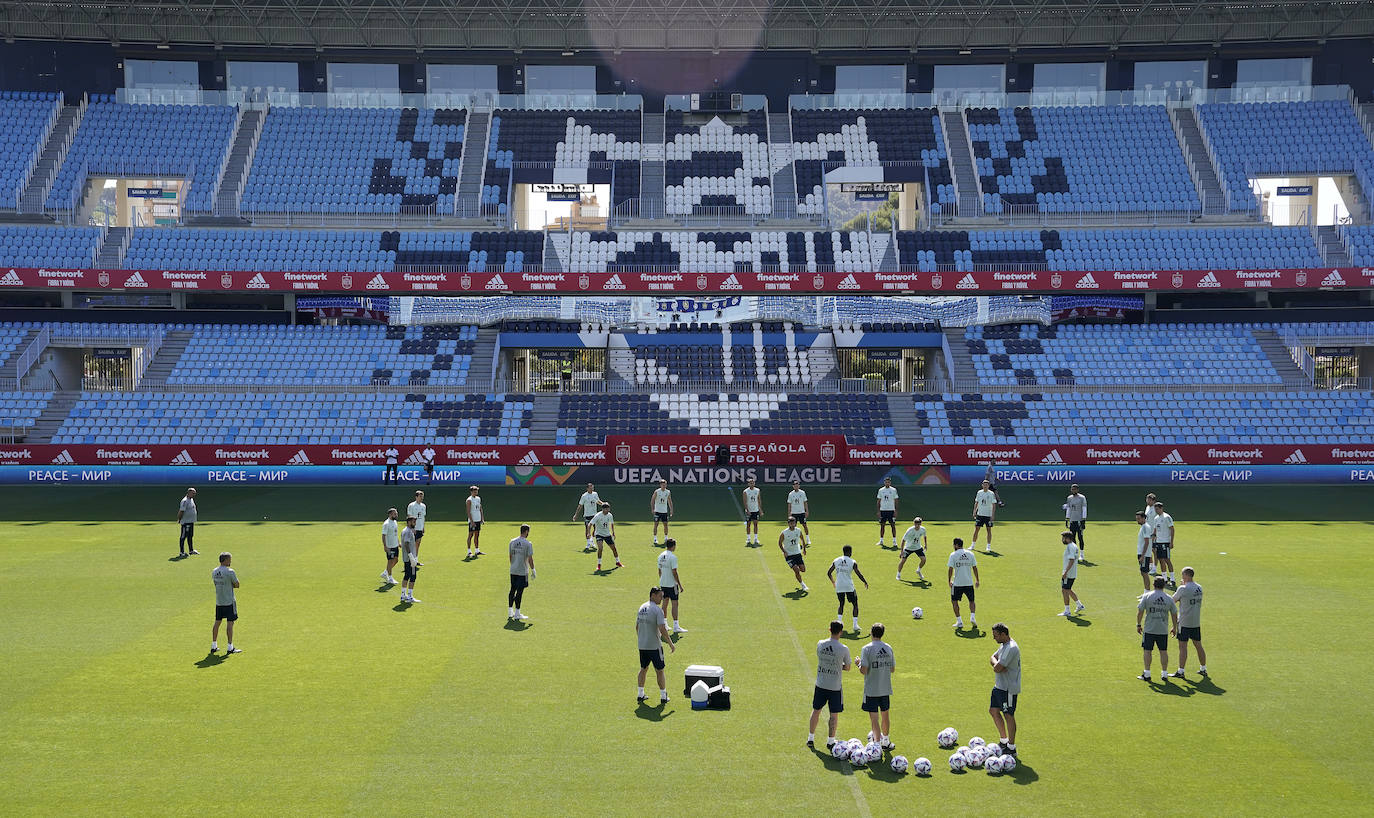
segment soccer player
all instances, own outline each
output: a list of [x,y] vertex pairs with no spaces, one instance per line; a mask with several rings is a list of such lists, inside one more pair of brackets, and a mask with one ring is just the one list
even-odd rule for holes
[[1080,552],[1085,552],[1084,535],[1087,518],[1087,501],[1086,496],[1080,493],[1078,484],[1072,484],[1065,503],[1066,523],[1068,530],[1074,534]]
[[660,479],[658,488],[651,493],[651,513],[654,521],[653,536],[653,543],[656,547],[659,543],[658,536],[658,527],[662,522],[665,539],[669,532],[669,521],[674,512],[671,492],[667,487],[667,481]]
[[1005,505],[1004,501],[1001,501],[996,481],[996,461],[992,459],[989,463],[985,471],[985,476],[984,481],[989,484],[989,488],[994,494],[996,498],[996,503],[999,508]]
[[842,549],[842,556],[836,558],[826,573],[835,590],[838,601],[836,620],[842,623],[846,599],[851,603],[853,615],[853,628],[856,633],[860,631],[858,598],[853,576],[858,576],[866,588],[870,587],[852,557],[852,546],[844,545]]
[[194,528],[197,519],[197,510],[195,499],[197,492],[195,488],[188,488],[179,505],[177,520],[179,527],[179,556],[183,557],[200,554],[193,546]]
[[901,580],[901,572],[909,556],[914,553],[919,557],[918,578],[924,580],[922,569],[926,563],[927,532],[923,525],[923,519],[919,516],[914,518],[912,526],[907,529],[902,539],[901,555],[896,576],[896,580]]
[[624,567],[619,558],[614,536],[615,526],[609,501],[601,501],[598,513],[592,518],[591,523],[595,536],[597,559],[596,571],[601,571],[603,547],[610,547],[617,568]]
[[431,485],[435,464],[435,460],[437,453],[432,444],[421,451],[421,455],[424,469],[426,476],[426,483]]
[[805,538],[805,543],[808,547],[811,544],[807,519],[809,515],[809,502],[805,491],[800,488],[799,481],[795,480],[792,483],[792,489],[789,493],[787,498],[789,513],[801,525]]
[[[407,506],[407,518],[415,518],[414,532],[416,558],[418,559],[418,549],[424,536],[427,513],[427,505],[424,501],[424,494],[423,490],[416,490],[414,501]],[[417,561],[417,565],[424,565]]]
[[975,590],[981,583],[975,555],[972,551],[964,548],[963,539],[953,538],[953,550],[947,562],[947,579],[951,592],[952,607],[956,615],[956,621],[953,627],[959,629],[963,627],[960,605],[960,600],[966,596],[970,609],[970,624],[973,629],[977,630],[976,617]]
[[762,514],[760,489],[756,488],[756,479],[749,479],[747,486],[742,492],[742,496],[746,515],[746,546],[753,545],[761,545],[758,532],[759,522]]
[[584,551],[594,550],[592,520],[598,510],[601,501],[593,483],[586,483],[586,489],[579,499],[577,508],[574,513],[572,520],[576,520],[580,510],[584,524],[586,543]]
[[[1151,538],[1153,535],[1153,528],[1157,513],[1155,509],[1156,497],[1155,493],[1148,493],[1146,499],[1144,509],[1146,520],[1151,525]],[[1157,566],[1152,564],[1149,571],[1149,576],[1153,577],[1156,571]],[[1150,589],[1149,583],[1147,579],[1145,587],[1146,592]]]
[[233,631],[237,616],[235,589],[241,587],[235,572],[230,566],[232,558],[230,552],[222,552],[219,557],[219,566],[211,572],[216,595],[216,608],[215,619],[212,630],[212,639],[211,654],[218,652],[217,639],[221,621],[226,621],[227,654],[242,653],[240,649],[236,648],[233,642]]
[[1172,546],[1176,540],[1174,519],[1165,511],[1163,502],[1155,502],[1154,507],[1156,513],[1154,521],[1154,551],[1158,574],[1164,574],[1167,570],[1167,579],[1170,584],[1175,584],[1172,559]]
[[989,711],[999,734],[1000,751],[1005,755],[1016,756],[1016,728],[1015,713],[1021,686],[1021,657],[1018,644],[1010,638],[1008,626],[1000,622],[993,625],[992,634],[999,647],[989,659],[995,675]]
[[871,641],[861,649],[858,663],[859,671],[864,677],[864,696],[861,709],[869,713],[871,725],[869,741],[880,741],[883,749],[890,750],[895,748],[889,737],[890,729],[889,709],[892,692],[891,675],[895,667],[895,658],[891,647],[882,640],[886,628],[880,623],[875,623],[870,630]]
[[1161,661],[1161,682],[1167,678],[1168,650],[1167,638],[1176,634],[1178,622],[1178,608],[1170,595],[1163,590],[1167,581],[1161,574],[1153,579],[1154,590],[1142,596],[1138,604],[1137,621],[1137,631],[1143,635],[1144,670],[1138,678],[1150,682],[1151,676],[1152,648],[1158,647]]
[[804,556],[807,546],[801,531],[797,526],[798,521],[795,516],[789,516],[787,526],[780,534],[778,540],[778,545],[784,556],[787,563],[792,569],[802,591],[810,591],[801,575],[806,571]]
[[649,591],[649,600],[638,608],[636,620],[640,665],[637,682],[638,686],[637,702],[643,704],[646,698],[644,686],[648,665],[653,664],[660,689],[660,704],[666,704],[669,700],[666,688],[665,665],[662,651],[661,642],[666,642],[672,652],[676,649],[666,625],[666,618],[661,606],[664,591],[656,585]]
[[1073,532],[1066,530],[1061,533],[1061,540],[1065,547],[1063,555],[1063,567],[1061,573],[1061,590],[1064,606],[1063,611],[1057,615],[1066,617],[1070,616],[1070,599],[1078,604],[1074,613],[1081,613],[1085,608],[1073,588],[1077,573],[1078,565],[1082,557],[1081,550],[1075,541]]
[[416,528],[417,518],[412,515],[407,517],[406,525],[400,536],[403,564],[403,579],[401,585],[401,602],[420,603],[413,595],[418,569],[422,564],[418,560],[419,533]]
[[381,574],[382,580],[389,585],[396,585],[392,572],[398,560],[400,548],[398,524],[397,525],[398,511],[394,507],[388,509],[387,516],[382,525],[382,543],[386,560],[386,568]]
[[1138,534],[1137,557],[1144,590],[1147,594],[1150,589],[1150,577],[1153,573],[1151,558],[1153,535],[1153,525],[1149,518],[1149,509],[1136,512],[1135,517],[1139,527]]
[[399,451],[395,445],[390,445],[384,452],[386,467],[384,473],[384,483],[396,484],[398,480]]
[[480,533],[484,519],[482,500],[479,495],[479,488],[474,485],[469,487],[469,497],[465,500],[468,524],[467,547],[467,557],[471,558],[485,554],[480,548]]
[[678,572],[678,558],[675,552],[677,544],[675,538],[665,538],[665,549],[658,557],[658,566],[660,574],[660,587],[663,592],[663,604],[665,616],[669,602],[671,602],[673,626],[672,634],[687,633],[686,629],[681,628],[678,615],[679,603],[679,596],[683,589]]
[[521,621],[529,618],[521,612],[523,594],[529,583],[536,575],[532,544],[528,537],[531,527],[527,524],[521,524],[518,536],[509,542],[510,572],[510,589],[508,595],[508,619]]
[[892,477],[884,477],[883,486],[877,490],[877,507],[880,535],[877,545],[883,548],[883,538],[885,526],[891,526],[894,549],[897,545],[897,539],[895,519],[899,496],[896,488],[892,487]]
[[987,534],[985,553],[991,553],[992,531],[995,520],[995,511],[998,503],[996,494],[990,489],[990,484],[989,480],[984,480],[980,489],[976,494],[973,506],[973,515],[975,523],[975,527],[972,539],[971,549],[976,549],[978,534],[981,529],[986,528]]
[[822,707],[829,708],[829,718],[827,748],[835,745],[839,714],[844,710],[841,673],[849,671],[851,664],[850,650],[838,638],[843,629],[842,623],[836,621],[829,624],[829,638],[819,641],[817,646],[818,668],[812,704],[813,708],[810,718],[807,746],[814,748],[814,735]]
[[1173,677],[1183,678],[1188,654],[1188,644],[1191,640],[1198,654],[1200,676],[1207,677],[1206,654],[1202,644],[1200,623],[1203,589],[1194,580],[1194,569],[1186,566],[1181,573],[1184,582],[1171,598],[1179,607],[1179,627],[1177,636],[1179,651],[1178,667]]

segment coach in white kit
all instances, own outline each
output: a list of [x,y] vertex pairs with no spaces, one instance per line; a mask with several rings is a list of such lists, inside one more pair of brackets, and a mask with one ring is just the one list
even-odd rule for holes
[[197,492],[195,488],[188,488],[185,495],[180,502],[177,520],[180,529],[179,544],[179,558],[200,553],[193,547],[194,529],[197,518],[197,510],[195,500]]

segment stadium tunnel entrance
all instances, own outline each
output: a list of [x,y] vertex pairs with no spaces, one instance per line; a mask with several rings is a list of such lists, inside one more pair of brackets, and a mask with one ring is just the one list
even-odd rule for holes
[[547,230],[560,232],[579,231],[599,231],[607,229],[611,188],[610,183],[534,182],[514,184],[512,190],[513,205],[516,215],[517,228],[527,230]]
[[1276,226],[1311,225],[1327,226],[1349,222],[1352,210],[1359,210],[1360,195],[1358,182],[1352,174],[1314,176],[1260,177],[1251,178],[1251,187],[1261,204],[1262,217]]
[[607,376],[606,349],[550,349],[518,348],[502,351],[502,360],[498,366],[498,381],[502,368],[508,375],[510,392],[574,392],[603,391]]
[[92,224],[110,227],[139,227],[172,226],[180,224],[183,204],[190,184],[182,178],[169,177],[153,178],[90,177],[84,198],[74,220],[76,224]]

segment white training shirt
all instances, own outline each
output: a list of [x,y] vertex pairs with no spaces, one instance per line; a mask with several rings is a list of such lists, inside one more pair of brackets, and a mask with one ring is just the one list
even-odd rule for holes
[[579,501],[584,517],[591,517],[597,514],[600,501],[599,493],[595,492],[584,492],[580,497]]
[[760,511],[760,489],[756,488],[744,488],[743,493],[745,501],[745,510],[748,512],[756,512]]
[[1153,523],[1157,515],[1157,514],[1152,505],[1147,505],[1144,510],[1147,522]]
[[915,551],[925,547],[925,539],[928,533],[923,525],[919,528],[912,526],[907,529],[903,536],[903,550],[908,551]]
[[397,521],[389,518],[382,523],[382,534],[385,548],[394,549],[399,547],[399,529]]
[[669,588],[674,588],[677,584],[677,580],[674,575],[674,571],[678,566],[678,559],[675,553],[666,550],[660,553],[657,561],[660,574],[660,587]]
[[876,497],[879,501],[879,511],[896,511],[896,502],[899,496],[896,488],[885,486],[878,489]]
[[181,513],[181,524],[194,523],[197,521],[197,508],[194,500],[189,495],[183,497],[179,505],[179,509]]
[[482,504],[482,498],[479,496],[468,496],[467,501],[468,511],[470,520],[474,522],[479,522],[483,521]]
[[1068,579],[1076,578],[1078,566],[1081,559],[1081,552],[1075,541],[1071,542],[1066,545],[1063,557],[1063,567],[1060,572],[1065,572]]
[[807,496],[804,490],[798,489],[789,492],[787,500],[789,504],[789,513],[793,514],[806,512]]
[[835,589],[837,593],[855,592],[857,587],[854,585],[853,572],[857,564],[851,557],[841,556],[832,561],[835,572]]
[[604,537],[611,536],[612,527],[614,519],[612,514],[607,511],[601,511],[592,517],[592,524],[595,535]]
[[672,492],[669,489],[664,488],[660,489],[655,489],[653,493],[653,509],[655,513],[668,513],[669,509],[669,500]]
[[952,552],[946,566],[954,569],[953,581],[955,586],[962,587],[972,586],[974,582],[972,570],[976,563],[976,556],[968,549],[961,548]]
[[781,535],[784,553],[788,555],[797,555],[802,553],[802,545],[803,531],[799,528],[784,528]]
[[411,503],[407,506],[406,517],[416,517],[415,529],[418,533],[424,531],[427,511],[427,505],[422,502],[416,501]]
[[976,511],[977,516],[992,517],[996,503],[996,494],[992,491],[988,489],[979,489],[975,497]]
[[1167,545],[1172,543],[1174,531],[1174,520],[1168,512],[1158,514],[1154,522],[1155,543]]
[[1137,549],[1138,557],[1142,557],[1146,556],[1150,546],[1153,533],[1153,525],[1148,519],[1146,523],[1141,524],[1138,535],[1138,545]]
[[421,451],[421,455],[425,463],[429,464],[433,464],[437,453],[432,447],[428,447]]
[[393,465],[398,463],[399,452],[395,447],[391,447],[385,450],[386,464]]

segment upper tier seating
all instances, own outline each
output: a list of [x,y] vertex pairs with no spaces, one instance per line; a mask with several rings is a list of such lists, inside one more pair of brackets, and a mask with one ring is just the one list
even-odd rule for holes
[[407,213],[453,213],[467,116],[463,109],[411,109],[273,108],[268,112],[240,205],[244,212]]
[[0,324],[0,372],[6,371],[6,366],[12,356],[19,353],[19,346],[28,333],[28,325],[16,324]]
[[[569,180],[558,177],[557,171],[587,171],[587,182],[612,184],[611,207],[639,197],[642,130],[642,116],[639,110],[599,110],[553,111],[501,109],[493,113],[489,134],[481,203],[502,215],[507,213],[508,188],[513,176],[517,182],[560,182]],[[611,168],[591,167],[590,163],[611,163]],[[517,168],[520,163],[542,163]]]
[[885,396],[873,395],[822,395],[775,393],[733,394],[566,395],[561,398],[556,442],[563,445],[601,443],[608,434],[714,435],[777,434],[844,434],[849,442],[868,444],[896,443]]
[[0,264],[18,267],[89,267],[93,266],[102,238],[102,229],[94,227],[65,228],[0,225]]
[[1361,266],[1374,265],[1374,225],[1349,225],[1342,228],[1342,234],[1347,251],[1352,263]]
[[574,232],[567,267],[572,272],[613,271],[646,267],[676,267],[695,272],[781,271],[804,272],[830,271],[849,272],[876,269],[890,241],[887,234],[797,231],[713,232]]
[[1002,213],[1004,204],[1022,206],[1049,213],[1104,212],[1199,211],[1200,201],[1166,110],[1163,106],[1117,106],[1113,107],[1063,107],[967,110],[966,115],[986,212]]
[[1068,324],[1062,325],[1005,325],[968,327],[964,340],[980,382],[986,385],[1139,385],[1144,392],[1167,391],[1181,385],[1234,384],[1278,386],[1283,382],[1249,329],[1236,325],[1211,325],[1113,326]]
[[1173,392],[1163,401],[1153,401],[1142,414],[1142,397],[1136,394],[1030,393],[1014,397],[974,394],[915,395],[915,407],[924,442],[935,445],[984,443],[990,439],[1027,444],[1087,443],[1108,444],[1314,444],[1374,437],[1374,396],[1369,392],[1342,392],[1216,393]]
[[428,442],[481,445],[522,445],[528,443],[533,404],[529,396],[499,394],[455,396],[305,393],[245,394],[85,392],[52,440],[59,444],[162,444],[191,442],[222,444],[379,444]]
[[512,273],[542,264],[543,235],[537,232],[401,231],[357,230],[251,230],[187,228],[183,229],[135,229],[122,266],[129,268],[194,268],[216,270],[390,271],[417,268],[476,271],[491,269]]
[[364,385],[464,385],[478,330],[471,326],[382,327],[378,326],[328,327],[225,325],[205,325],[197,328],[167,379],[168,384],[284,385],[297,384]]
[[218,178],[236,126],[237,110],[230,106],[121,104],[110,102],[93,102],[87,107],[74,140],[55,179],[46,204],[51,209],[71,208],[90,176],[98,175],[141,178],[183,178],[187,184],[182,202],[184,211],[209,212]]
[[719,116],[709,116],[669,109],[665,114],[665,156],[664,175],[666,211],[669,216],[718,212],[714,208],[739,208],[749,216],[772,213],[772,172],[769,159],[766,114],[762,111],[729,114],[729,124]]
[[53,392],[0,392],[0,439],[23,436],[34,426],[37,420],[52,397]]
[[1215,158],[1219,178],[1233,211],[1248,211],[1257,207],[1250,180],[1257,176],[1297,176],[1358,172],[1363,182],[1374,178],[1374,151],[1348,101],[1332,101],[1223,104],[1204,104],[1197,107],[1199,124]]
[[955,196],[939,114],[936,109],[833,109],[799,110],[790,112],[799,213],[822,214],[826,206],[822,186],[826,166],[884,166],[882,180],[924,182],[928,171],[932,202],[939,204],[953,204]]
[[28,181],[31,166],[42,153],[45,139],[57,117],[61,107],[58,95],[45,93],[0,91],[0,121],[5,124],[0,130],[0,207],[17,207],[20,195]]

